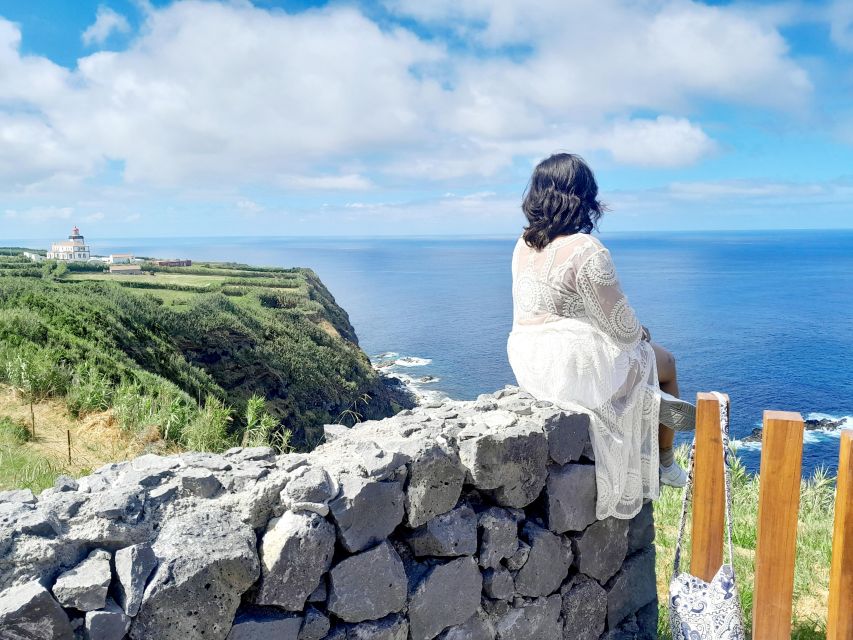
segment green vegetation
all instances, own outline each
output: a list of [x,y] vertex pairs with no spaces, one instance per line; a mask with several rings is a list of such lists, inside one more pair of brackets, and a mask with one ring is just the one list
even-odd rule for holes
[[22,446],[31,440],[31,435],[26,425],[7,416],[0,416],[0,489],[17,487],[28,488],[37,492],[53,484],[55,477],[63,472],[63,467],[51,458],[36,453]]
[[[803,481],[800,502],[794,585],[794,620],[791,637],[798,640],[808,640],[826,637],[825,621],[834,510],[834,480],[819,469],[812,478]],[[736,462],[733,475],[733,543],[735,547],[734,565],[743,610],[748,629],[747,637],[751,637],[751,630],[755,551],[757,539],[759,476],[748,474],[738,458],[734,458]],[[670,638],[667,604],[668,583],[671,576],[674,550],[681,507],[682,491],[664,488],[660,500],[655,503],[658,590],[660,601],[660,615],[659,632],[661,640]],[[686,546],[682,553],[682,570],[689,570],[690,547],[689,542],[690,523],[688,514]],[[686,465],[687,450],[681,447],[677,456],[681,464]]]
[[412,403],[409,398],[386,384],[360,349],[348,317],[314,273],[307,269],[275,269],[216,263],[177,268],[144,265],[146,276],[110,276],[99,264],[46,262],[35,265],[20,255],[20,250],[0,250],[0,382],[14,388],[25,403],[61,397],[74,416],[109,410],[124,430],[148,441],[159,438],[183,448],[218,451],[238,444],[272,444],[281,449],[310,449],[320,441],[323,423],[385,417]]

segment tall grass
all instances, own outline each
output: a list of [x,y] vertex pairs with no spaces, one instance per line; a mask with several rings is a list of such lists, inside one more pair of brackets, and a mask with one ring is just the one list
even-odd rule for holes
[[[803,481],[801,488],[794,584],[794,620],[791,638],[800,639],[825,638],[825,609],[831,551],[834,501],[834,479],[828,477],[824,470],[818,470],[812,477]],[[733,456],[732,517],[733,521],[734,565],[742,607],[748,629],[751,633],[752,618],[755,550],[757,541],[758,499],[761,479],[758,475],[748,474],[737,456]],[[668,583],[672,573],[672,563],[682,496],[682,491],[664,488],[660,499],[655,504],[658,590],[660,598],[659,636],[663,640],[671,639],[666,601]],[[690,544],[690,523],[688,519],[682,569],[689,570]],[[677,453],[680,464],[686,464],[687,449],[682,447]]]
[[55,477],[65,471],[61,463],[41,455],[31,449],[24,446],[30,439],[30,433],[25,425],[6,416],[0,416],[0,488],[28,488],[37,493],[53,484]]
[[272,446],[278,451],[284,453],[289,452],[291,448],[291,431],[283,427],[276,418],[267,412],[265,400],[255,393],[247,402],[245,414],[245,425],[242,437],[241,446]]
[[97,411],[104,411],[111,406],[113,390],[110,380],[95,367],[85,363],[75,371],[66,396],[67,405],[72,414],[78,416]]
[[2,369],[0,373],[0,380],[6,382],[18,390],[28,399],[34,401],[65,394],[69,387],[71,379],[71,373],[66,365],[55,360],[47,349],[28,344],[14,349],[6,348],[0,351],[0,365]]
[[174,385],[166,381],[154,381],[136,382],[124,382],[116,388],[112,395],[111,402],[115,417],[123,429],[141,436],[150,436],[153,430],[162,439],[184,445],[184,432],[199,410],[193,400]]
[[229,425],[232,420],[231,411],[222,401],[214,396],[208,396],[202,410],[196,413],[184,429],[182,435],[183,444],[188,448],[195,451],[209,451],[213,452],[225,450],[235,444],[234,439],[229,435],[228,430]]

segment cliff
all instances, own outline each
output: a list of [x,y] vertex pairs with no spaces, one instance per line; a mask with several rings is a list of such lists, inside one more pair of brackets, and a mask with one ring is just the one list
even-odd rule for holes
[[37,267],[18,256],[0,256],[0,382],[19,388],[29,397],[64,397],[76,414],[113,408],[122,426],[149,439],[151,429],[187,448],[224,448],[242,440],[248,401],[254,394],[265,399],[265,410],[278,426],[269,437],[305,450],[321,440],[323,423],[386,417],[413,404],[413,398],[399,385],[377,373],[360,347],[347,315],[312,270],[259,268],[242,265],[202,264],[187,268],[144,266],[147,275],[119,276],[104,274],[100,266],[48,263]]
[[511,387],[469,402],[450,401],[350,427],[327,425],[325,443],[309,454],[276,455],[270,448],[234,448],[222,454],[149,455],[105,467],[77,481],[64,477],[37,498],[27,491],[0,492],[0,627],[14,638],[67,639],[86,633],[88,638],[214,639],[359,640],[526,640],[655,638],[657,625],[652,512],[648,503],[634,520],[596,520],[594,464],[586,414],[569,414]]

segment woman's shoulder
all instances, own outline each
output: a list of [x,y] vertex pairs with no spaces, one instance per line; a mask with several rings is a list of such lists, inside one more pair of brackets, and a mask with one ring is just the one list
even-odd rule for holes
[[601,249],[605,248],[603,244],[598,238],[586,233],[582,233],[578,233],[556,237],[552,242],[555,246],[566,245],[570,244],[578,248]]
[[[576,233],[554,237],[546,248],[555,249],[566,246],[571,246],[578,250],[583,250],[590,252],[606,248],[600,239],[587,233]],[[517,239],[515,245],[515,252],[521,248],[527,248],[534,251],[537,251],[529,247],[526,242],[522,233]]]

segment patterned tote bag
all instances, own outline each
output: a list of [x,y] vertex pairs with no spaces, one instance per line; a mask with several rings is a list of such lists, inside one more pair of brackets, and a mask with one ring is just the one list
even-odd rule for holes
[[733,555],[731,509],[731,474],[729,466],[729,424],[728,407],[721,394],[715,393],[720,403],[721,430],[725,481],[725,515],[729,564],[723,564],[709,583],[687,573],[679,573],[682,540],[684,535],[687,507],[692,492],[695,450],[695,438],[690,452],[687,484],[684,489],[682,509],[675,552],[673,573],[669,590],[669,613],[673,640],[745,640],[745,634],[733,567]]

